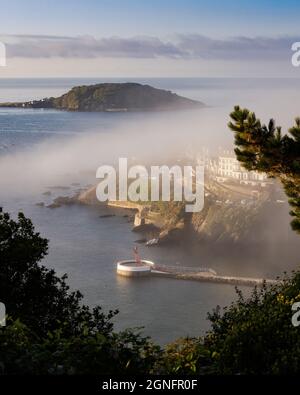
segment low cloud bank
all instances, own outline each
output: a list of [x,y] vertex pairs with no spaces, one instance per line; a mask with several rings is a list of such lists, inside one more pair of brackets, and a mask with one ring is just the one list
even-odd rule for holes
[[166,40],[156,37],[142,36],[123,38],[117,36],[98,39],[92,36],[83,36],[73,37],[37,35],[12,35],[0,37],[7,47],[7,57],[38,58],[49,58],[53,57],[66,58],[96,58],[100,57],[121,58],[139,58],[148,59],[160,57],[175,59],[204,59],[237,60],[282,60],[291,56],[291,47],[293,42],[299,41],[299,37],[284,36],[280,37],[236,37],[220,39],[212,38],[198,34],[187,34],[183,35],[175,35],[172,39]]

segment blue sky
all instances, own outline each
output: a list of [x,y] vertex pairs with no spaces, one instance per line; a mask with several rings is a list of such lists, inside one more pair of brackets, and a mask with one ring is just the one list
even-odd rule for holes
[[6,0],[1,2],[0,25],[1,33],[20,34],[42,34],[67,35],[90,34],[97,37],[114,35],[127,36],[143,34],[151,35],[168,35],[173,33],[194,32],[212,36],[229,35],[265,35],[294,34],[299,33],[299,22],[300,2],[295,0],[280,1],[276,0],[241,0],[237,1],[197,0],[86,0]]
[[[271,71],[274,75],[282,72],[282,63],[287,62],[291,42],[300,38],[299,18],[300,12],[300,2],[295,0],[280,1],[260,0],[219,1],[215,0],[92,0],[0,0],[0,39],[6,43],[9,63],[5,71],[1,70],[2,74],[13,75],[24,74],[40,72],[41,67],[46,75],[53,75],[65,74],[64,70],[73,56],[77,59],[73,72],[82,75],[85,66],[84,59],[90,59],[89,66],[94,68],[88,72],[95,74],[98,66],[106,75],[111,70],[111,75],[135,74],[134,64],[139,72],[157,75],[166,73],[170,67],[174,71],[173,75],[188,73],[199,74],[224,70],[225,74],[237,67],[241,75],[245,70],[245,62],[240,68],[237,63],[252,60],[264,62],[272,60],[280,63],[276,69]],[[255,76],[265,69],[262,63],[258,69],[252,70]],[[61,37],[70,37],[74,41],[62,42]],[[209,62],[216,59],[220,60],[212,66]],[[122,58],[118,64],[116,58]],[[285,73],[292,71],[285,68]],[[49,40],[42,37],[50,36]],[[87,35],[90,39],[83,39]]]

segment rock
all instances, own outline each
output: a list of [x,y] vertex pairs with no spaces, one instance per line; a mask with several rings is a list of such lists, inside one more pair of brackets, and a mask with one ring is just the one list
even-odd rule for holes
[[146,238],[142,238],[142,239],[135,240],[134,243],[142,244],[147,242],[147,239]]
[[48,187],[51,189],[64,190],[68,190],[72,189],[68,186],[63,186],[57,185],[59,186],[52,186]]
[[159,244],[160,240],[159,238],[153,238],[155,239],[150,239],[150,240],[146,242],[146,246],[148,247],[155,246]]
[[60,196],[54,199],[53,203],[61,206],[62,205],[70,205],[75,204],[79,201],[77,200],[78,196],[76,195],[74,196],[70,196],[72,197],[66,196]]
[[154,225],[152,224],[140,224],[142,225],[134,226],[132,229],[133,232],[158,232],[159,229]]
[[91,187],[84,191],[79,194],[78,198],[78,202],[82,204],[91,205],[97,205],[102,203],[97,199],[96,192],[96,186],[91,186]]
[[68,92],[61,96],[56,98],[48,98],[27,102],[5,103],[1,103],[0,106],[5,107],[38,108],[51,108],[72,111],[90,111],[99,112],[108,111],[112,112],[119,111],[175,110],[183,108],[191,108],[204,107],[203,103],[180,96],[172,92],[137,83],[104,83],[88,86],[78,86],[73,88]]
[[159,242],[159,244],[166,244],[171,243],[178,242],[182,239],[183,235],[183,229],[177,228],[171,228],[173,229],[168,229],[161,232],[160,233],[158,238]]
[[52,208],[51,209],[60,207],[63,205],[70,205],[77,204],[78,202],[78,195],[77,195],[69,197],[70,196],[60,196],[54,199],[52,204],[51,204],[45,207],[50,208]]
[[52,209],[58,208],[62,206],[61,205],[56,203],[53,203],[45,207]]
[[45,203],[43,202],[39,202],[35,204],[36,206],[43,207],[45,206]]

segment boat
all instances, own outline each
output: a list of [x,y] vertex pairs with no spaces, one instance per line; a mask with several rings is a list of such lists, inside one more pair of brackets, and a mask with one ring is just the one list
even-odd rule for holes
[[152,239],[148,241],[147,241],[145,245],[148,246],[153,246],[158,244],[159,243],[159,239],[157,238],[153,238],[155,239]]

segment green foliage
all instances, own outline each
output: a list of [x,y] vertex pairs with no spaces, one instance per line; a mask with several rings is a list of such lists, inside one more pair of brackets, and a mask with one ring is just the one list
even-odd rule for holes
[[143,85],[135,83],[105,83],[87,86],[78,86],[73,88],[68,92],[60,97],[36,102],[34,107],[45,107],[45,104],[53,108],[64,109],[72,111],[95,111],[118,110],[146,110],[187,107],[201,105],[202,103],[178,96],[168,91],[154,88],[148,85]]
[[212,360],[210,351],[205,347],[201,338],[181,338],[170,344],[167,345],[161,358],[156,363],[154,369],[156,373],[185,375],[204,374],[211,374],[211,362]]
[[296,272],[291,278],[286,278],[280,283],[270,286],[265,285],[259,289],[255,288],[250,297],[246,299],[238,289],[238,300],[222,311],[218,306],[210,316],[211,328],[203,338],[180,339],[166,347],[162,358],[156,368],[159,373],[176,374],[251,375],[298,375],[300,371],[300,328],[293,326],[291,320],[294,313],[291,308],[294,302],[300,302],[300,272]]
[[237,147],[235,151],[237,158],[247,170],[253,170],[265,172],[271,177],[276,177],[282,182],[285,192],[289,198],[289,202],[292,208],[290,213],[294,218],[291,224],[294,230],[300,233],[300,118],[296,118],[295,122],[295,126],[289,129],[289,134],[282,135],[281,131],[281,127],[276,127],[274,119],[270,120],[268,126],[262,124],[255,114],[246,109],[242,109],[238,106],[234,106],[234,111],[230,114],[231,120],[227,126],[235,133],[235,144]]
[[[47,252],[48,242],[35,232],[31,221],[19,213],[18,221],[12,220],[8,214],[0,214],[0,247],[1,267],[0,300],[7,304],[7,326],[0,328],[0,373],[11,374],[134,374],[138,373],[171,374],[300,374],[300,329],[291,324],[293,303],[300,301],[300,272],[293,273],[291,278],[286,278],[277,284],[259,289],[255,288],[251,296],[246,300],[238,289],[238,300],[222,311],[218,308],[208,316],[212,324],[210,331],[202,338],[179,339],[162,350],[147,337],[143,337],[138,330],[128,330],[116,333],[111,322],[114,312],[105,315],[98,306],[94,311],[81,304],[81,294],[69,292],[64,278],[57,277],[53,271],[39,265],[39,261]],[[29,307],[26,298],[30,301]],[[3,293],[4,288],[8,294]]]
[[153,202],[151,206],[151,208],[154,212],[158,212],[161,216],[168,220],[169,220],[170,223],[175,224],[179,221],[183,219],[185,214],[185,202],[170,201],[170,202],[163,201],[161,200],[162,201]]
[[154,346],[148,338],[143,337],[138,333],[130,330],[118,333],[104,334],[100,332],[92,333],[87,328],[82,328],[82,332],[72,336],[64,336],[63,331],[59,328],[43,337],[39,337],[25,325],[18,320],[14,321],[8,319],[8,327],[0,329],[0,365],[5,374],[28,374],[32,375],[59,374],[90,374],[94,375],[105,374],[132,374],[149,372],[154,362],[159,356],[160,350],[158,346]]
[[19,319],[38,334],[45,335],[58,327],[63,328],[65,334],[76,334],[81,331],[83,325],[88,325],[90,330],[108,333],[112,330],[111,318],[118,312],[110,311],[106,316],[99,307],[92,310],[87,306],[81,304],[82,296],[79,291],[71,292],[66,282],[67,275],[60,277],[56,276],[55,271],[39,264],[40,260],[48,253],[48,241],[35,232],[32,221],[20,213],[16,222],[6,213],[0,213],[0,301],[5,303],[8,314],[15,319]]
[[221,374],[299,374],[300,368],[300,335],[299,328],[293,326],[291,320],[293,313],[291,309],[293,303],[300,301],[300,271],[291,278],[287,278],[280,283],[269,288],[265,286],[261,290],[255,289],[249,299],[244,299],[242,293],[238,291],[238,301],[234,303],[221,314],[220,309],[216,309],[209,317],[212,323],[212,328],[205,338],[205,345],[215,357],[214,365],[216,373]]
[[32,222],[21,213],[16,222],[6,213],[0,213],[0,301],[6,304],[7,326],[0,329],[0,370],[7,374],[68,374],[135,373],[135,369],[140,372],[149,371],[160,351],[159,346],[154,346],[148,338],[142,337],[135,329],[114,334],[111,320],[118,311],[111,311],[105,315],[99,306],[91,310],[88,306],[82,305],[82,296],[80,292],[71,292],[66,282],[67,276],[59,277],[52,271],[38,263],[47,253],[48,241],[35,232]]

